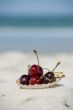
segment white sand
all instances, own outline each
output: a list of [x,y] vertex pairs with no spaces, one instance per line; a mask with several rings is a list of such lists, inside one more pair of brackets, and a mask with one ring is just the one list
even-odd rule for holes
[[[61,80],[58,84],[58,85],[52,88],[44,89],[37,89],[33,90],[23,89],[19,89],[18,85],[16,83],[16,79],[18,79],[21,75],[22,74],[27,74],[27,67],[30,63],[31,64],[37,63],[36,59],[34,55],[35,54],[28,54],[16,52],[8,52],[6,53],[0,53],[0,110],[73,110],[73,54],[64,54],[46,55],[39,55],[40,59],[40,64],[41,66],[50,68],[52,70],[56,63],[56,62],[60,60],[62,63],[57,69],[56,71],[63,71],[66,76],[66,77]],[[45,70],[44,72],[46,72]]]

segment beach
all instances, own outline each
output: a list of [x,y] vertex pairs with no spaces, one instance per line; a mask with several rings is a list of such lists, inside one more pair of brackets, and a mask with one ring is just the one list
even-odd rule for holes
[[[0,52],[0,110],[73,110],[73,0],[67,1],[69,0],[30,0],[21,0],[23,1],[17,0],[0,0]],[[20,75],[28,74],[28,65],[38,64],[43,68],[47,68],[52,72],[56,65],[60,60],[61,64],[56,68],[55,72],[59,72],[64,73],[65,77],[61,78],[61,80],[55,85],[51,87],[40,89],[21,89],[17,83],[17,80],[22,76]],[[37,50],[38,54],[37,60],[33,52],[33,50]],[[44,73],[44,74],[49,71],[45,69],[44,69],[43,69]],[[39,57],[39,61],[37,62],[38,57]],[[49,85],[48,83],[46,86]],[[36,85],[39,86],[41,85]]]
[[8,26],[6,27],[0,27],[0,52],[15,51],[19,51],[23,52],[22,51],[26,53],[26,52],[30,52],[34,49],[36,49],[40,52],[44,54],[45,53],[69,53],[67,52],[72,53],[73,51],[73,27],[10,27],[12,26],[8,27]]
[[[29,53],[12,51],[10,53],[10,51],[8,52],[1,52],[0,55],[0,109],[3,110],[29,110],[27,109],[34,110],[55,110],[53,109],[60,110],[73,110],[73,53],[65,53],[47,54],[39,54],[40,64],[43,67],[50,68],[48,69],[52,70],[58,61],[61,61],[61,65],[56,69],[56,71],[60,71],[64,72],[65,76],[56,86],[50,88],[40,89],[30,89],[32,90],[26,89],[20,89],[16,82],[17,79],[23,74],[28,74],[28,70],[27,67],[28,65],[37,64],[36,58],[32,52]],[[44,74],[46,71],[47,70],[44,70]]]

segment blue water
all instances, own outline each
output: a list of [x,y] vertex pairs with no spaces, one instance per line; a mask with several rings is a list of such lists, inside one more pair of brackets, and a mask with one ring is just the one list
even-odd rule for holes
[[42,16],[35,16],[37,17],[31,16],[33,17],[27,16],[29,17],[25,16],[26,17],[20,16],[22,17],[16,16],[18,17],[13,16],[9,17],[11,16],[0,16],[0,26],[15,26],[19,27],[17,26],[22,27],[22,26],[25,27],[73,27],[73,15],[72,17],[70,16],[71,17],[66,16],[58,17],[60,16],[56,17]]
[[10,37],[12,38],[8,37],[0,37],[0,50],[1,52],[6,51],[19,51],[28,52],[34,49],[36,49],[40,51],[41,52],[46,53],[51,52],[51,53],[55,52],[53,53],[60,52],[73,52],[73,38],[48,38],[42,37],[44,38],[38,37],[39,38],[35,37],[30,37],[26,38],[22,37]]
[[[5,32],[8,33],[9,33],[10,36],[9,37],[7,36],[8,34],[4,34],[3,38],[0,33],[0,52],[7,51],[21,51],[25,52],[35,49],[39,50],[41,52],[47,52],[45,53],[52,52],[73,52],[73,37],[69,38],[69,36],[67,36],[67,39],[65,35],[63,36],[64,32],[62,35],[62,39],[61,37],[61,33],[62,32],[58,33],[59,37],[57,37],[54,35],[52,38],[51,36],[47,37],[43,36],[44,37],[40,37],[39,32],[37,35],[39,36],[36,36],[37,30],[32,38],[32,35],[34,33],[32,29],[32,33],[30,36],[30,33],[28,37],[27,38],[24,34],[23,36],[25,37],[22,37],[22,35],[18,36],[17,36],[18,31],[17,31],[15,31],[19,29],[18,28],[18,27],[22,29],[22,27],[25,28],[27,27],[31,29],[36,27],[36,31],[40,26],[40,28],[44,27],[49,28],[47,27],[51,28],[51,27],[55,29],[56,27],[59,28],[57,27],[65,28],[69,28],[69,27],[73,28],[73,17],[67,17],[69,16],[61,17],[56,17],[52,18],[48,16],[42,17],[14,17],[6,16],[8,17],[1,16],[0,19],[0,29],[3,28],[1,29],[8,27],[12,27],[13,29],[16,28],[14,31],[14,33],[12,30]],[[12,36],[12,32],[15,34],[15,36]],[[29,33],[28,29],[27,32],[28,33]],[[43,33],[44,35],[44,30]],[[4,32],[0,32],[3,33],[4,33]],[[58,32],[57,30],[56,32]],[[55,34],[55,32],[53,33]],[[16,32],[16,35],[15,33]],[[25,35],[25,32],[24,33]]]

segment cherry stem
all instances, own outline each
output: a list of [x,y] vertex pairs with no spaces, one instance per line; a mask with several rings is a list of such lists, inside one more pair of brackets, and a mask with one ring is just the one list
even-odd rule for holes
[[52,72],[57,68],[60,63],[61,65],[61,62],[59,61],[52,71]]
[[39,60],[38,55],[36,50],[32,51],[35,53],[37,58],[38,64],[39,67]]

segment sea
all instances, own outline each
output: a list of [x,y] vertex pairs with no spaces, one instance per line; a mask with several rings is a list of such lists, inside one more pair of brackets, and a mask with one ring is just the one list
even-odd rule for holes
[[61,52],[67,53],[65,52],[72,53],[73,51],[73,17],[67,17],[69,16],[61,17],[43,17],[45,16],[39,17],[15,17],[5,16],[1,16],[0,19],[0,52],[11,51],[17,51],[28,52],[34,49],[36,49],[41,52],[44,53],[52,53]]

